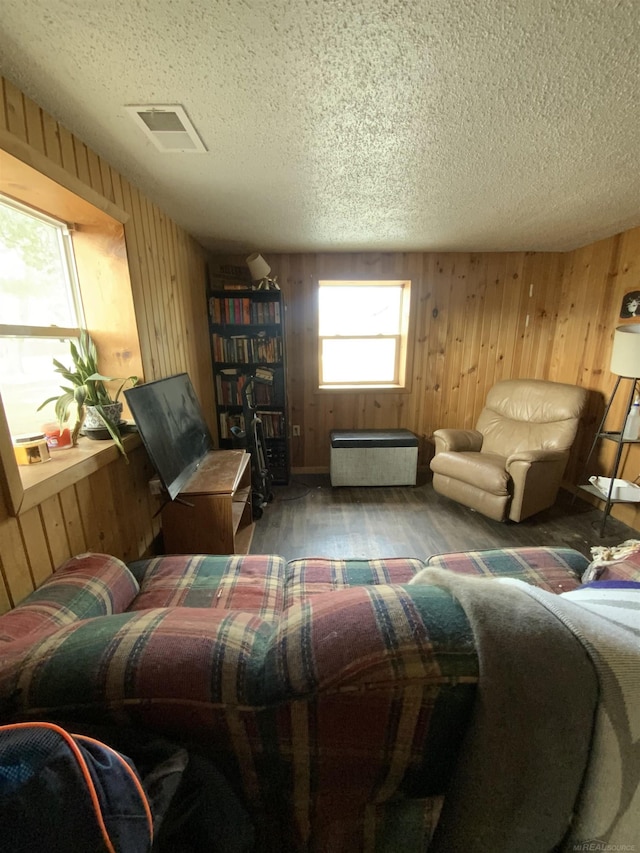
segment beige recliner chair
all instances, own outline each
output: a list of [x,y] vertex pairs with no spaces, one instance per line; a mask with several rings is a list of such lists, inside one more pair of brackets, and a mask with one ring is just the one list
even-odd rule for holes
[[514,379],[498,382],[489,392],[475,430],[441,429],[434,432],[436,450],[430,466],[434,474],[433,485],[436,491],[498,521],[520,521],[552,505],[556,497],[587,397],[585,389],[571,385],[532,379]]

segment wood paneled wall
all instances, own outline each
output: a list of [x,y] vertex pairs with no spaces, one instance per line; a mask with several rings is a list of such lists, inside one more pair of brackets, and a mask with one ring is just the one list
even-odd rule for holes
[[[205,256],[200,246],[114,169],[9,82],[0,78],[0,139],[14,155],[34,165],[46,159],[52,171],[68,176],[71,187],[86,187],[92,200],[105,198],[130,215],[125,227],[129,267],[145,377],[146,381],[186,370],[190,375],[211,426],[215,429],[213,392],[206,321]],[[152,474],[144,449],[138,448],[129,454],[129,466],[121,458],[17,517],[11,517],[6,506],[0,501],[0,612],[19,602],[68,556],[88,550],[107,551],[125,560],[137,558],[148,549],[159,530],[159,520],[152,518],[158,504],[149,496],[148,481]]]
[[145,450],[140,446],[128,454],[129,465],[121,458],[14,518],[6,517],[0,521],[0,552],[2,579],[0,586],[0,613],[16,604],[49,576],[53,570],[71,555],[92,551],[114,554],[124,560],[135,560],[147,551],[153,537],[159,533],[159,519],[152,519],[158,505],[149,493],[148,482],[153,473]]
[[[608,371],[615,327],[634,320],[620,320],[624,294],[640,289],[640,228],[636,228],[566,254],[562,279],[558,285],[561,295],[549,378],[580,384],[591,391],[576,450],[567,473],[569,481],[576,484],[617,377]],[[619,475],[632,482],[640,476],[640,446],[625,446]],[[591,461],[588,474],[610,474],[615,448],[611,442],[599,442],[597,459]],[[613,514],[634,528],[640,531],[640,507],[637,503],[615,505]],[[607,429],[618,429],[624,421],[624,400],[619,399],[611,413]],[[629,389],[628,380],[624,380],[622,396],[626,398]]]
[[[293,439],[293,467],[308,470],[327,469],[329,458],[329,431],[334,428],[409,428],[421,437],[421,461],[425,465],[430,451],[429,438],[437,427],[474,426],[488,388],[497,380],[512,376],[547,377],[552,362],[552,344],[559,307],[564,258],[561,254],[524,253],[482,254],[408,254],[298,255],[266,255],[283,289],[287,308],[287,353],[291,423],[301,425],[301,439]],[[317,393],[314,380],[317,279],[328,278],[409,278],[412,283],[412,310],[414,314],[413,359],[413,381],[410,392]]]
[[[432,451],[430,436],[439,427],[473,427],[490,387],[501,378],[530,377],[577,384],[590,390],[589,405],[566,475],[567,486],[577,482],[615,379],[608,370],[612,341],[624,294],[640,288],[640,228],[569,253],[518,253],[296,254],[265,254],[282,288],[287,306],[286,321],[290,423],[301,425],[301,437],[291,438],[293,468],[302,471],[326,471],[329,463],[329,431],[334,428],[409,428],[421,437],[421,464],[426,465]],[[317,393],[314,373],[316,361],[316,288],[318,279],[329,278],[410,278],[414,288],[413,384],[410,393]],[[640,474],[640,450],[628,448],[623,475],[631,480]],[[588,474],[609,473],[612,448],[602,447]],[[614,513],[636,528],[640,528],[640,515],[632,505],[618,506]]]
[[[292,440],[294,469],[327,470],[331,428],[408,427],[421,437],[421,462],[428,462],[431,434],[437,427],[474,425],[489,387],[500,378],[524,376],[576,383],[591,390],[589,408],[567,474],[567,483],[575,483],[614,380],[607,367],[623,294],[640,288],[640,228],[569,253],[441,254],[436,253],[281,255],[264,252],[281,284],[287,305],[288,388],[292,423],[301,425],[301,436]],[[189,372],[213,430],[215,425],[204,285],[204,255],[198,244],[102,159],[13,86],[0,78],[0,134],[37,153],[99,196],[108,199],[130,215],[124,229],[146,381],[183,370]],[[14,519],[0,502],[0,612],[18,602],[67,557],[85,549],[105,550],[129,560],[145,552],[158,530],[146,484],[151,472],[143,449],[132,452],[130,467],[119,460]],[[413,385],[409,393],[318,394],[315,390],[315,286],[320,277],[410,278],[414,285]],[[633,480],[640,472],[640,450],[628,450],[622,475]],[[625,504],[615,514],[640,529],[640,510]],[[596,473],[608,473],[610,447],[601,449]]]

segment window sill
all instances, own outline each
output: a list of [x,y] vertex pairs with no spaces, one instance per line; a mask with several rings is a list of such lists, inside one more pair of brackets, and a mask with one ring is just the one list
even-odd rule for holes
[[[17,466],[23,490],[23,495],[18,507],[14,507],[14,515],[19,515],[34,507],[68,487],[84,479],[96,471],[116,461],[121,453],[112,441],[94,441],[80,436],[77,447],[52,452],[50,461],[29,466]],[[141,444],[140,435],[130,434],[123,437],[123,445],[128,453]]]
[[319,386],[314,393],[320,394],[351,393],[366,393],[371,392],[376,393],[410,393],[410,389],[405,385],[397,385],[385,384],[373,385],[327,385]]

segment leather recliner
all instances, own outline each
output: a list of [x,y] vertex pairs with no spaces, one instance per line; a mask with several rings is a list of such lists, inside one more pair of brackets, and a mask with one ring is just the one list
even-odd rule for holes
[[520,521],[552,505],[556,498],[587,397],[586,390],[572,385],[532,379],[512,379],[499,382],[491,388],[474,430],[442,429],[434,431],[435,455],[429,464],[433,473],[433,486],[436,491],[497,521]]

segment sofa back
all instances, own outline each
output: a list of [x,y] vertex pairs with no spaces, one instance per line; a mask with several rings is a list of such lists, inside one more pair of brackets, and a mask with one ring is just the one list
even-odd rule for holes
[[[208,595],[208,606],[152,607],[138,610],[139,596],[128,611],[117,613],[90,571],[85,582],[97,590],[93,605],[67,602],[61,610],[69,621],[56,617],[40,635],[34,631],[13,643],[13,665],[0,664],[0,701],[11,699],[10,713],[27,719],[36,710],[39,719],[110,723],[155,732],[180,742],[189,741],[210,757],[249,804],[263,836],[259,850],[302,849],[312,836],[317,849],[360,849],[367,822],[377,823],[385,809],[401,808],[403,824],[424,840],[437,813],[426,801],[443,792],[472,706],[478,674],[473,639],[463,611],[451,596],[434,588],[374,582],[393,572],[384,561],[368,570],[364,565],[333,560],[329,572],[336,585],[352,576],[364,585],[317,592],[315,568],[296,588],[295,600],[280,614],[216,607],[225,595],[247,598],[237,581],[234,558],[219,558],[217,565],[193,564],[188,586],[180,594],[198,598],[204,573],[221,585],[223,596]],[[166,576],[157,562],[150,572],[159,585],[142,577],[142,595],[172,595]],[[34,606],[39,614],[42,602],[65,596],[82,574],[78,565],[57,576],[66,591],[54,594],[53,585]],[[119,596],[120,607],[135,588],[126,574],[116,571],[113,579],[129,593]],[[274,561],[263,559],[265,590],[271,585]],[[253,598],[256,609],[264,608],[265,593]],[[179,570],[174,596],[185,579],[184,570]],[[254,581],[260,586],[258,565],[254,560]],[[434,740],[433,755],[425,747],[428,740]]]

